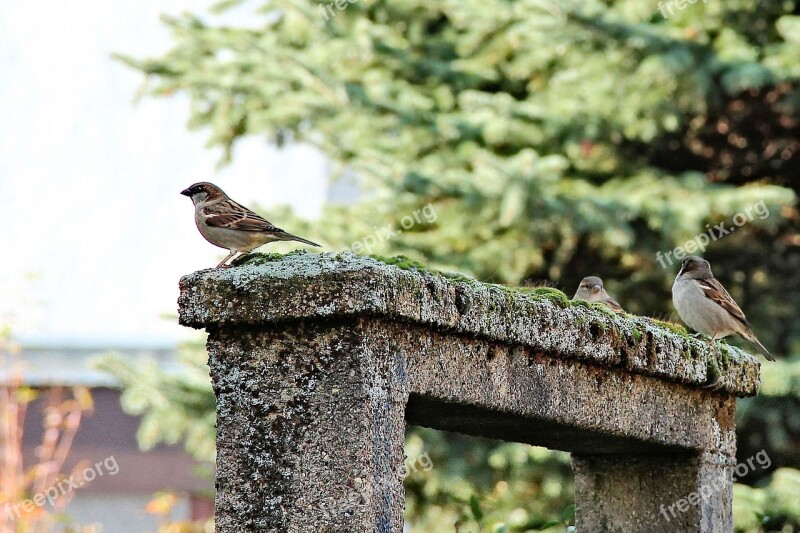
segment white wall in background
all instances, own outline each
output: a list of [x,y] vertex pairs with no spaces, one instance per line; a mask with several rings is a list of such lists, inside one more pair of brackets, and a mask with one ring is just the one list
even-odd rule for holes
[[325,159],[314,149],[300,146],[279,152],[256,137],[245,141],[236,151],[234,165],[215,171],[220,153],[205,149],[205,132],[187,132],[188,106],[185,98],[145,99],[134,107],[131,102],[143,76],[110,59],[113,51],[139,56],[157,54],[170,46],[169,34],[158,18],[162,11],[177,13],[186,8],[196,10],[208,3],[195,0],[119,0],[112,2],[47,0],[39,2],[0,2],[0,222],[0,324],[11,317],[17,333],[27,337],[63,339],[172,340],[188,333],[171,320],[162,320],[161,313],[175,313],[178,278],[185,273],[214,265],[226,254],[205,242],[193,227],[191,202],[177,193],[193,181],[210,180],[219,183],[233,198],[265,206],[289,203],[304,217],[317,217],[326,197]]

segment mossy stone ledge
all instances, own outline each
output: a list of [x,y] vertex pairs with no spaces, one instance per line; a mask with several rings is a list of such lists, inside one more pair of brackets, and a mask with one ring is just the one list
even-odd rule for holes
[[[510,344],[527,346],[555,357],[574,358],[607,367],[621,367],[633,372],[691,385],[713,385],[717,388],[739,396],[750,396],[758,393],[760,364],[755,357],[732,346],[725,346],[715,355],[708,343],[690,336],[681,326],[634,315],[616,315],[602,305],[570,300],[563,292],[553,288],[525,288],[483,283],[463,275],[436,271],[405,257],[365,257],[352,254],[317,254],[301,251],[288,254],[253,254],[233,268],[202,270],[181,279],[180,324],[192,327],[238,323],[256,324],[289,319],[370,315],[420,323],[461,334],[492,338]],[[205,306],[191,305],[189,298],[206,302]]]
[[210,373],[217,401],[216,530],[220,533],[263,532],[401,532],[403,528],[403,442],[406,423],[571,452],[575,475],[576,527],[581,532],[641,532],[664,531],[732,532],[732,477],[735,464],[735,398],[758,393],[760,364],[753,356],[723,344],[718,354],[676,325],[630,315],[616,315],[600,305],[571,301],[563,292],[550,288],[518,288],[482,283],[461,274],[437,272],[404,257],[379,258],[340,254],[295,253],[246,256],[232,268],[203,270],[180,279],[179,316],[182,325],[207,329]]

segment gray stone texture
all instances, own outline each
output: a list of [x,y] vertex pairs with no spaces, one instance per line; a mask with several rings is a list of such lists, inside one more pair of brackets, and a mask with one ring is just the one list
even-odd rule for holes
[[[573,452],[578,531],[731,531],[731,480],[735,451],[735,397],[756,394],[759,383],[759,363],[751,356],[729,346],[715,356],[705,344],[647,318],[615,315],[596,305],[572,302],[553,289],[517,290],[428,271],[401,260],[400,267],[353,255],[299,253],[286,256],[257,256],[232,269],[199,271],[181,279],[180,318],[182,325],[208,329],[209,364],[217,400],[218,449],[216,510],[218,531],[335,532],[401,532],[403,521],[403,436],[406,423],[548,447]],[[673,504],[706,486],[715,488],[706,498],[680,510]]]

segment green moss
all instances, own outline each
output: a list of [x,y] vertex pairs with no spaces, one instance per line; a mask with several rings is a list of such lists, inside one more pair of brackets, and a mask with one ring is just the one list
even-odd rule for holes
[[526,297],[535,300],[547,300],[552,302],[562,308],[566,308],[569,304],[569,299],[564,293],[557,289],[546,287],[523,287],[498,284],[482,284],[499,290],[506,296],[506,301],[510,301],[516,297]]
[[288,257],[310,253],[305,250],[295,250],[286,254],[274,253],[252,253],[239,257],[231,263],[232,266],[253,265],[257,265],[269,263],[281,260]]
[[712,356],[709,356],[707,360],[706,371],[707,369],[707,382],[711,384],[717,383],[720,378],[722,374],[716,359]]
[[519,295],[529,296],[537,300],[548,300],[562,308],[570,306],[570,299],[560,290],[548,287],[519,287],[497,284],[486,284],[466,275],[458,273],[437,271],[417,261],[401,255],[391,257],[375,255],[368,256],[382,263],[395,266],[404,270],[410,270],[428,273],[439,276],[451,281],[468,284],[474,287],[493,287],[505,293],[507,297],[512,298]]
[[637,325],[633,328],[631,332],[631,336],[637,343],[641,341],[644,337],[645,333],[641,326]]
[[438,273],[422,263],[402,255],[392,256],[393,257],[374,255],[370,255],[369,257],[386,264],[395,266],[403,270],[415,270],[423,272],[429,272]]
[[524,288],[523,292],[532,296],[536,299],[543,299],[548,300],[562,308],[566,308],[570,305],[570,301],[566,294],[557,289],[546,287],[541,287],[537,288]]
[[568,299],[568,305],[571,307],[579,307],[593,310],[601,313],[605,315],[610,317],[614,317],[619,316],[610,308],[604,304],[597,302],[590,302],[585,300],[575,299]]
[[653,322],[659,326],[670,331],[670,332],[681,336],[685,338],[690,338],[690,336],[686,329],[682,326],[678,324],[670,322],[653,319]]
[[498,284],[481,284],[488,287],[492,287],[498,289],[504,293],[507,300],[518,296],[528,297],[534,300],[540,300],[544,299],[552,302],[562,308],[567,308],[570,302],[567,296],[561,291],[557,289],[546,287],[523,287]]
[[601,303],[597,303],[593,302],[592,304],[592,308],[601,313],[606,315],[610,317],[615,317],[620,316],[614,312],[611,308],[606,305]]
[[718,344],[719,362],[721,363],[721,367],[727,369],[730,365],[730,355],[729,346],[725,343],[719,340]]
[[580,307],[588,309],[592,309],[593,307],[592,303],[584,300],[570,300],[568,304],[572,307]]
[[422,263],[402,255],[393,256],[391,257],[375,255],[369,257],[385,264],[395,266],[403,270],[422,272],[442,277],[451,281],[460,282],[474,286],[481,285],[485,285],[476,279],[460,273],[440,271],[433,269]]
[[460,273],[452,272],[439,272],[440,275],[447,279],[451,281],[466,283],[472,285],[483,285],[482,283],[474,278],[465,275]]

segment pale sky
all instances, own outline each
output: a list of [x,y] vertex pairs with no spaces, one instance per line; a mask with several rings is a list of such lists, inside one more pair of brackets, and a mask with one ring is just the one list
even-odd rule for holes
[[113,2],[47,0],[39,2],[0,2],[0,162],[0,251],[0,323],[11,321],[15,334],[23,338],[90,343],[163,343],[192,334],[161,315],[176,312],[177,282],[181,275],[215,265],[226,253],[203,240],[194,226],[191,201],[178,192],[195,181],[214,181],[240,202],[264,205],[290,204],[302,217],[317,217],[326,197],[326,162],[314,149],[300,146],[278,151],[259,138],[247,139],[235,152],[233,164],[216,171],[219,152],[205,149],[206,133],[187,131],[188,107],[186,98],[144,99],[134,106],[133,97],[143,76],[109,58],[113,51],[139,56],[156,55],[170,46],[169,34],[158,18],[161,12],[177,13],[189,7],[195,10],[208,3],[195,0],[117,0]]

